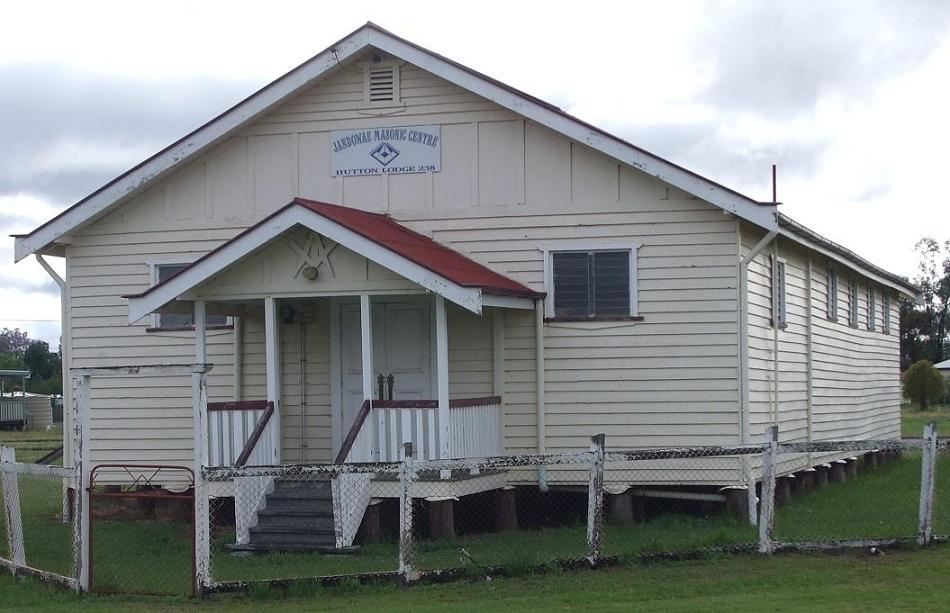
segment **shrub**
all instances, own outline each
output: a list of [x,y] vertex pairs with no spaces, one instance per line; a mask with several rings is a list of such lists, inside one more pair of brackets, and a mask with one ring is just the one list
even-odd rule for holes
[[940,398],[944,394],[945,383],[943,375],[934,367],[932,362],[928,360],[920,360],[909,367],[903,377],[905,394],[918,404],[920,409],[926,409],[932,400]]

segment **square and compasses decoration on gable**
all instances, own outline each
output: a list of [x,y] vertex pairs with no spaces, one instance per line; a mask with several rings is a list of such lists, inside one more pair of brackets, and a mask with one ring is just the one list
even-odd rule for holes
[[324,266],[324,274],[328,274],[331,279],[336,278],[328,255],[339,245],[335,242],[327,240],[323,236],[313,232],[309,232],[302,244],[292,238],[288,241],[289,247],[299,256],[293,278],[303,277],[310,280],[314,280],[320,272],[320,267]]

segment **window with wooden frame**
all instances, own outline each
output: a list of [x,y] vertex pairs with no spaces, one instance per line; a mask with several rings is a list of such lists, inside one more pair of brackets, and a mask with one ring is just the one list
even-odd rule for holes
[[786,261],[773,257],[772,262],[772,323],[773,327],[783,328],[787,327],[787,305],[786,282]]
[[882,330],[884,334],[890,334],[890,322],[891,316],[890,301],[890,297],[888,293],[884,293],[882,303]]
[[571,249],[551,251],[546,253],[546,278],[549,296],[546,302],[546,316],[550,319],[570,320],[627,319],[637,316],[636,246],[631,248]]
[[867,311],[867,329],[872,332],[875,331],[876,325],[876,292],[874,287],[869,282],[867,289],[867,300],[868,304]]
[[848,322],[851,327],[858,327],[858,296],[857,281],[855,277],[851,276],[848,280],[848,309],[849,315]]
[[[194,318],[192,313],[165,313],[154,315],[154,329],[167,330],[185,330],[194,328]],[[158,284],[170,278],[188,266],[186,263],[165,263],[152,265],[152,285]],[[219,315],[207,315],[206,320],[206,326],[227,326],[232,324],[227,316]]]
[[831,321],[838,321],[838,276],[836,270],[829,268],[827,270],[827,318]]

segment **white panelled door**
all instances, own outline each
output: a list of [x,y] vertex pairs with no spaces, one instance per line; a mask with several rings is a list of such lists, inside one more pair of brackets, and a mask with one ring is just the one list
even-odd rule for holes
[[[377,375],[394,375],[393,400],[419,400],[432,398],[431,356],[431,316],[429,300],[384,301],[379,298],[373,298],[373,329],[374,399],[378,398]],[[344,435],[349,431],[363,401],[360,311],[358,304],[345,304],[340,307],[341,357],[341,422]]]

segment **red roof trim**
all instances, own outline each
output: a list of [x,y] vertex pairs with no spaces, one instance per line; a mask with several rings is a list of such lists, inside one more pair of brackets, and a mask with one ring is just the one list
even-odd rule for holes
[[539,298],[545,295],[509,278],[430,238],[406,227],[386,215],[298,197],[285,206],[214,249],[168,278],[140,293],[123,295],[124,298],[141,298],[170,282],[184,272],[196,266],[220,250],[293,207],[300,206],[320,215],[463,287],[478,288],[490,295],[532,298]]

